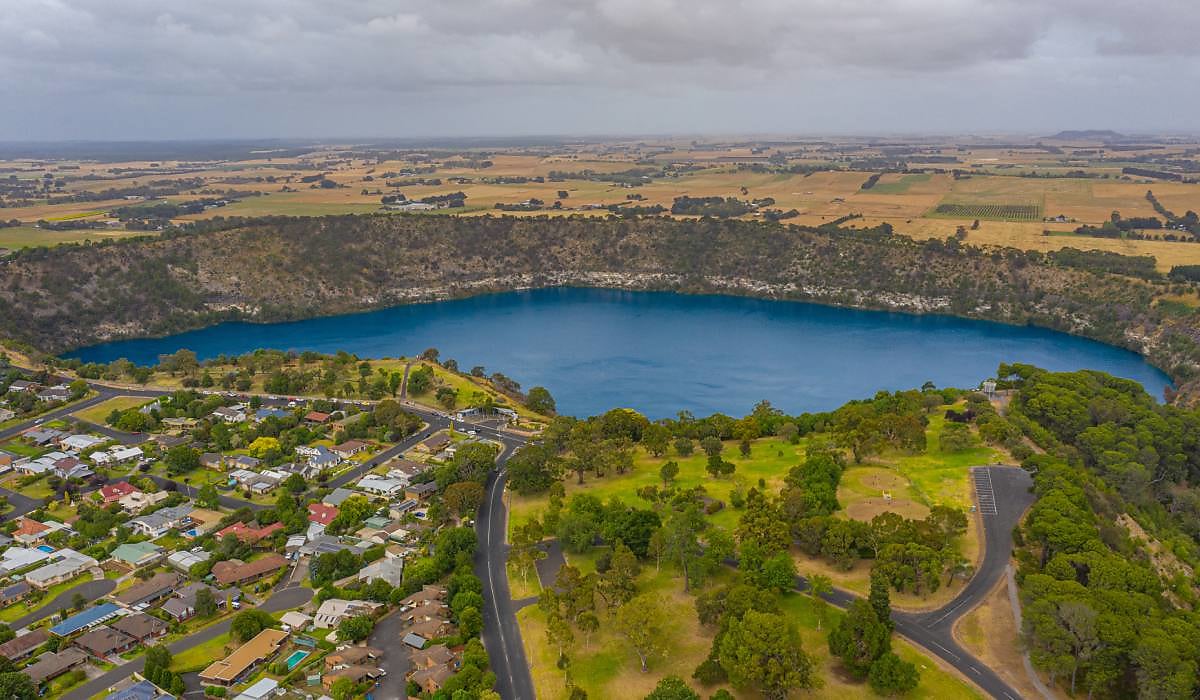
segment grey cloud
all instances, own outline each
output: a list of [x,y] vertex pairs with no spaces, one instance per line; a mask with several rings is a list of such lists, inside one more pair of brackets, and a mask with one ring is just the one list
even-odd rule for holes
[[[264,133],[271,110],[310,109],[311,120],[293,113],[278,122],[311,135],[361,129],[380,120],[362,110],[386,109],[400,129],[429,131],[445,125],[489,134],[500,114],[527,130],[578,131],[609,125],[623,131],[676,122],[681,130],[758,126],[763,114],[743,115],[740,107],[782,92],[791,109],[871,91],[877,104],[939,101],[968,128],[992,120],[960,92],[958,104],[946,85],[1005,85],[1014,98],[1073,96],[1051,113],[1065,118],[1080,109],[1081,87],[1120,82],[1151,95],[1194,73],[1200,17],[1188,0],[1098,4],[1089,0],[425,0],[23,0],[6,3],[0,15],[0,94],[24,106],[19,110],[0,110],[0,139],[40,133],[68,121],[54,114],[86,100],[100,108],[171,119],[194,133],[207,118],[247,132]],[[68,137],[86,136],[86,120],[71,118]],[[925,114],[894,114],[903,124],[925,124]],[[855,121],[824,116],[826,126],[835,128]],[[122,120],[96,119],[107,133]],[[437,111],[473,109],[474,121],[468,116]],[[521,105],[538,105],[522,122]],[[768,127],[793,123],[780,118]]]

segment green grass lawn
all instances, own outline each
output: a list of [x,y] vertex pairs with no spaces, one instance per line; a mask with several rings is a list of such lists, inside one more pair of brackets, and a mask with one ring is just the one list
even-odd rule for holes
[[28,606],[23,602],[0,609],[0,621],[10,622],[40,609],[52,601],[60,594],[86,581],[91,579],[90,575],[84,575],[53,586],[47,589],[42,599],[32,606]]
[[[698,447],[690,457],[681,457],[671,449],[664,457],[654,457],[639,447],[635,452],[633,469],[624,475],[610,475],[600,478],[586,474],[584,485],[578,485],[575,475],[568,475],[564,482],[568,496],[582,490],[605,501],[616,496],[629,503],[646,507],[647,503],[637,496],[638,489],[648,485],[663,485],[659,473],[661,466],[670,459],[676,461],[681,469],[674,482],[683,489],[702,484],[707,490],[709,496],[724,501],[727,507],[711,516],[711,521],[716,525],[731,531],[737,522],[740,513],[729,506],[729,495],[736,482],[741,481],[747,488],[758,485],[760,478],[772,494],[778,492],[789,469],[803,462],[806,446],[804,439],[795,446],[777,438],[765,438],[752,442],[750,457],[743,458],[736,442],[726,442],[723,458],[737,465],[735,473],[731,478],[714,479],[706,470],[707,457]],[[510,525],[522,523],[545,506],[546,499],[542,497],[527,499],[513,495]]]
[[142,406],[151,402],[145,398],[122,396],[118,396],[72,414],[85,421],[96,424],[104,425],[106,419],[113,410],[121,411]]
[[18,439],[14,439],[4,443],[0,444],[0,449],[4,450],[23,457],[37,458],[51,450],[27,444]]
[[40,229],[32,226],[9,227],[0,228],[0,248],[15,249],[38,246],[53,246],[65,243],[74,243],[88,240],[97,241],[141,235],[146,235],[146,232],[128,231],[116,229],[52,231]]
[[198,645],[173,656],[171,666],[172,670],[182,673],[202,670],[215,661],[225,657],[225,646],[230,643],[230,635],[226,633],[219,635],[213,639]]

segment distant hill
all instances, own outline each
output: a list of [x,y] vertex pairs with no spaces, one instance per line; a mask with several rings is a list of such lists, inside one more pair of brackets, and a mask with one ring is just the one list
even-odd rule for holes
[[1077,141],[1098,141],[1105,142],[1126,140],[1127,136],[1111,130],[1065,130],[1045,138],[1054,140]]

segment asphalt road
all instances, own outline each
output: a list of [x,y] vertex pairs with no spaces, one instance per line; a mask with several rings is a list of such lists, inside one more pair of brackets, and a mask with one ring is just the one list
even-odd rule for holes
[[59,594],[48,604],[10,623],[9,628],[17,630],[32,624],[63,609],[71,608],[75,594],[80,594],[89,602],[96,600],[110,593],[116,586],[116,580],[104,579],[84,582]]
[[[144,669],[145,659],[144,655],[112,669],[63,695],[61,700],[86,700],[96,694],[104,691],[118,681]],[[310,589],[299,587],[290,587],[277,590],[259,609],[269,612],[277,612],[298,607],[308,602],[313,595]],[[168,645],[168,649],[174,655],[227,633],[231,625],[232,617],[224,620]]]
[[398,612],[393,612],[378,621],[366,645],[383,650],[384,655],[380,662],[380,667],[387,671],[387,675],[379,680],[379,685],[369,692],[374,700],[404,700],[408,699],[406,676],[410,668],[410,650],[400,642],[404,633],[400,625],[401,618]]
[[4,488],[0,488],[0,495],[7,497],[11,509],[0,516],[0,522],[6,521],[12,519],[22,516],[43,505],[43,499],[34,499],[17,492]]
[[504,700],[534,700],[535,693],[507,579],[507,552],[506,537],[507,515],[503,497],[506,474],[504,467],[513,450],[522,443],[509,437],[505,442],[505,449],[498,459],[498,468],[490,475],[487,485],[485,501],[479,511],[476,527],[479,544],[475,558],[475,571],[483,582],[483,596],[485,601],[483,639],[497,681],[496,690]]

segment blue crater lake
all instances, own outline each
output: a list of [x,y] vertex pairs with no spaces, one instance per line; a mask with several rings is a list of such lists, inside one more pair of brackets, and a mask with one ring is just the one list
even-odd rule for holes
[[918,388],[928,379],[938,386],[972,387],[993,374],[1000,362],[1024,362],[1059,371],[1093,369],[1140,381],[1156,399],[1170,382],[1167,376],[1133,352],[1053,331],[946,317],[855,310],[801,303],[722,296],[564,288],[505,293],[277,324],[228,323],[163,338],[120,341],[84,348],[68,355],[85,361],[106,362],[123,357],[140,364],[155,364],[159,355],[187,347],[202,359],[266,348],[335,352],[342,349],[363,357],[415,356],[427,347],[438,347],[442,359],[454,358],[464,370],[476,365],[507,374],[526,388],[539,385],[549,388],[563,413],[586,416],[620,405],[635,408],[653,418],[671,416],[683,408],[701,416],[719,411],[740,417],[763,398],[789,413],[834,409],[850,399],[869,397],[879,390]]

